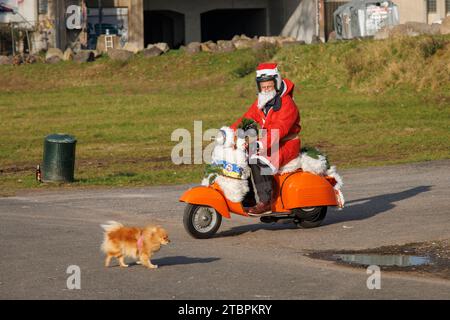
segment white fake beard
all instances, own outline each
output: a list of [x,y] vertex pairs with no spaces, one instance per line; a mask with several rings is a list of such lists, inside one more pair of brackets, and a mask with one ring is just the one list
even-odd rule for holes
[[266,92],[262,92],[258,93],[258,108],[261,109],[266,105],[266,103],[273,99],[276,95],[276,90],[271,90],[273,91]]

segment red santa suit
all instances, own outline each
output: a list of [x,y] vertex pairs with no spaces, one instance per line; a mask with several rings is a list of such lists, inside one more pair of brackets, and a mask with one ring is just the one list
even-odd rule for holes
[[[257,157],[264,163],[270,166],[273,172],[276,173],[278,169],[297,157],[301,148],[301,141],[297,134],[301,131],[299,111],[293,99],[294,84],[289,79],[283,79],[280,87],[280,91],[275,98],[275,102],[266,115],[264,114],[263,110],[258,108],[258,99],[254,102],[245,114],[230,127],[236,130],[243,118],[252,119],[259,124],[260,129],[267,129],[267,139],[262,139],[263,147],[267,152],[260,153]],[[272,147],[275,141],[271,137],[271,131],[277,128],[279,135],[279,148],[278,152],[272,152]]]

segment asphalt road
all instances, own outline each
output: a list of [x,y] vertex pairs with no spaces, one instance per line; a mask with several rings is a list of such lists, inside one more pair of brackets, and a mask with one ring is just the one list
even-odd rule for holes
[[[316,229],[297,229],[287,223],[261,224],[259,220],[234,216],[229,220],[224,219],[216,238],[196,241],[185,232],[182,224],[183,204],[178,202],[178,197],[190,186],[153,187],[134,189],[96,189],[26,192],[14,197],[0,198],[0,299],[261,299],[450,299],[450,281],[412,274],[381,272],[381,290],[368,290],[366,283],[368,276],[365,270],[339,266],[332,262],[315,260],[303,254],[309,250],[333,250],[374,248],[387,245],[445,239],[450,238],[450,173],[450,160],[415,164],[341,171],[345,183],[344,192],[348,205],[343,211],[330,209],[324,224]],[[107,269],[103,265],[104,258],[99,248],[102,240],[102,231],[99,224],[108,220],[140,225],[152,222],[159,223],[168,229],[172,243],[158,252],[152,262],[159,265],[158,270],[148,270],[136,264],[125,270],[115,266]],[[72,265],[80,266],[80,289],[68,290],[66,269]]]

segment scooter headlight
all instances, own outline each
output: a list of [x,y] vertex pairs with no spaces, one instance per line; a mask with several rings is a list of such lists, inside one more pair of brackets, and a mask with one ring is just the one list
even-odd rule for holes
[[218,134],[217,135],[215,140],[216,144],[221,145],[223,145],[225,143],[226,139],[226,134],[224,130],[219,130]]

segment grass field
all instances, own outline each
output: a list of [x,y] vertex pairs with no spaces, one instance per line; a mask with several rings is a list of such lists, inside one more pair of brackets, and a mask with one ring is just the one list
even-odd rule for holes
[[178,143],[170,140],[172,131],[180,127],[193,132],[194,121],[203,121],[203,130],[229,124],[242,114],[255,98],[254,68],[259,61],[271,60],[278,62],[283,73],[296,83],[295,100],[301,112],[303,144],[317,146],[329,156],[331,163],[343,167],[369,166],[450,158],[450,37],[423,37],[380,41],[355,41],[331,44],[287,47],[276,52],[269,50],[256,55],[250,50],[219,54],[202,53],[190,56],[176,50],[155,59],[137,56],[127,63],[114,62],[105,57],[93,63],[80,65],[68,61],[57,65],[38,64],[15,67],[0,65],[0,194],[7,195],[24,188],[52,188],[61,186],[37,184],[34,177],[34,167],[42,161],[43,140],[46,135],[57,132],[73,134],[77,139],[76,182],[65,187],[94,186],[136,186],[183,183],[201,181],[203,165],[173,165],[170,157],[172,148]]

